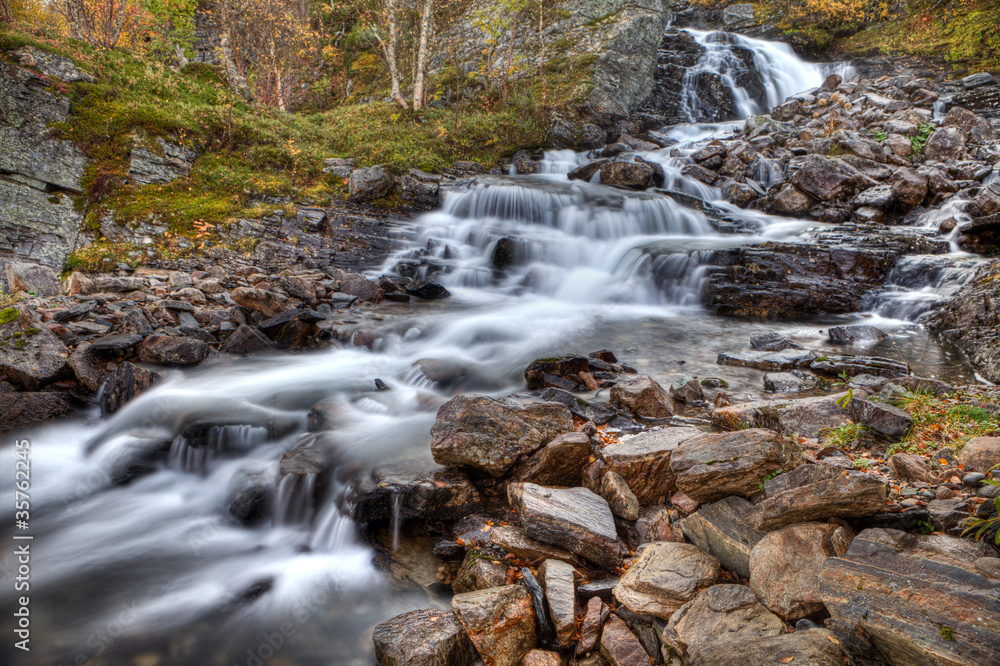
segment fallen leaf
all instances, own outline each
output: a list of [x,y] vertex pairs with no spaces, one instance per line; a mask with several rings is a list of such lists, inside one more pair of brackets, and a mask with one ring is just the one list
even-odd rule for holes
[[795,657],[793,656],[790,656],[780,659],[780,663],[786,664],[791,662],[794,661]]

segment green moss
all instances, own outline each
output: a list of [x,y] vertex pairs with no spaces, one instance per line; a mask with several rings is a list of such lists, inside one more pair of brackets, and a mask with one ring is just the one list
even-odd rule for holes
[[22,350],[27,347],[27,341],[23,339],[18,339],[13,342],[13,347],[17,349]]
[[27,337],[32,337],[39,334],[41,332],[40,329],[32,327],[24,331],[24,335]]
[[946,641],[954,641],[954,632],[952,628],[942,625],[940,629],[940,634],[942,638]]
[[6,325],[18,319],[19,313],[16,308],[6,308],[0,311],[0,326]]

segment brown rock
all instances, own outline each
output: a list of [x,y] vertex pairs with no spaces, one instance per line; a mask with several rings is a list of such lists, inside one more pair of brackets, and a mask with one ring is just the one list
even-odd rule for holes
[[575,569],[568,563],[557,560],[546,560],[539,569],[540,580],[544,590],[550,617],[559,643],[564,646],[571,644],[576,631],[576,579],[578,575]]
[[748,522],[753,505],[745,499],[733,496],[725,498],[715,503],[703,505],[697,512],[679,522],[679,526],[687,538],[698,547],[716,557],[726,569],[737,573],[744,578],[750,578],[750,555],[754,546],[763,538],[764,532],[753,529]]
[[670,455],[682,442],[704,434],[695,428],[664,428],[660,430],[647,431],[626,439],[622,442],[605,446],[601,453],[609,468],[617,473],[624,479],[642,505],[654,503],[671,494],[676,488],[676,478],[670,468]]
[[639,416],[654,418],[664,418],[674,415],[678,409],[675,401],[664,388],[649,376],[639,376],[631,379],[621,381],[611,389],[611,404],[621,409],[634,413]]
[[579,432],[573,432],[559,435],[527,459],[516,466],[513,472],[513,479],[551,486],[577,486],[581,484],[583,468],[588,462],[590,454],[590,440],[587,435]]
[[592,652],[597,646],[600,639],[602,626],[609,612],[608,608],[599,597],[592,597],[587,603],[585,609],[580,631],[580,637],[575,651],[578,656]]
[[13,383],[31,391],[36,391],[68,374],[67,360],[69,356],[68,350],[49,328],[43,325],[28,306],[22,304],[14,308],[0,308],[0,349],[0,371]]
[[161,375],[126,361],[118,366],[107,380],[101,398],[101,413],[106,416],[115,412],[147,390],[157,381],[161,379]]
[[489,542],[534,565],[538,565],[546,559],[556,559],[573,564],[579,561],[576,555],[566,550],[528,538],[521,527],[514,525],[500,525],[492,528],[489,532]]
[[639,640],[622,620],[612,613],[604,626],[600,641],[600,654],[608,662],[609,666],[650,666],[651,660]]
[[522,662],[522,666],[562,666],[562,661],[558,653],[554,652],[536,649],[529,652],[524,658]]
[[634,612],[669,619],[674,612],[691,599],[702,589],[715,583],[721,570],[719,560],[690,544],[664,542],[656,542],[643,546],[637,557],[614,589],[615,598]]
[[25,392],[0,393],[0,433],[7,433],[16,431],[63,417],[74,409],[68,397],[58,393]]
[[622,554],[612,514],[606,501],[586,488],[555,489],[543,487],[529,483],[510,483],[508,487],[508,497],[511,504],[518,512],[527,537],[571,551],[606,568],[614,568],[620,565]]
[[144,362],[160,365],[175,366],[185,366],[196,365],[206,359],[210,350],[206,343],[196,338],[188,337],[150,336],[145,338],[139,347],[139,358]]
[[376,303],[381,302],[384,298],[384,293],[377,283],[359,274],[353,273],[349,273],[344,276],[340,283],[340,291],[351,296],[355,296],[361,300]]
[[473,662],[475,653],[472,645],[454,613],[435,609],[410,611],[376,626],[373,635],[376,658],[380,666],[466,666]]
[[750,587],[763,604],[786,620],[796,620],[813,614],[823,609],[823,603],[819,593],[819,572],[827,558],[844,555],[854,535],[846,528],[833,524],[812,522],[792,525],[766,535],[755,545],[750,558]]
[[928,469],[926,460],[921,456],[913,454],[899,453],[895,453],[888,461],[894,472],[897,478],[902,480],[926,482],[931,483],[936,479],[936,475]]
[[452,583],[452,589],[457,594],[490,588],[501,587],[506,583],[508,568],[507,563],[485,551],[477,549],[471,549],[466,554],[461,566]]
[[522,407],[504,403],[485,396],[459,395],[439,408],[436,421],[431,430],[432,439],[431,448],[434,461],[444,465],[459,465],[481,469],[493,476],[500,476],[509,470],[521,457],[532,453],[559,435],[573,430],[572,416],[566,406],[556,403],[544,403]]
[[910,167],[903,167],[895,171],[892,177],[892,192],[904,211],[909,211],[922,203],[928,194],[928,178]]
[[459,620],[486,666],[517,666],[528,652],[536,645],[536,623],[530,594],[526,588],[517,584],[454,595],[451,604]]
[[293,302],[288,298],[277,293],[260,289],[244,287],[239,287],[230,291],[230,296],[234,302],[249,309],[263,313],[268,317],[272,317],[281,312],[294,306]]
[[627,484],[622,477],[612,470],[608,470],[602,477],[600,495],[609,503],[612,513],[626,520],[635,521],[639,514],[639,503]]
[[1000,437],[975,437],[967,442],[958,454],[958,460],[965,466],[967,471],[987,472],[1000,463]]
[[690,666],[776,666],[782,664],[805,666],[843,666],[848,660],[831,632],[820,628],[775,636],[742,637],[736,640],[712,642],[700,648],[696,653],[696,658],[690,662]]
[[771,430],[749,429],[729,433],[707,434],[685,441],[671,455],[670,467],[676,476],[678,488],[695,501],[702,503],[716,501],[731,495],[746,496],[757,491],[764,478],[791,463],[793,445],[782,436]]

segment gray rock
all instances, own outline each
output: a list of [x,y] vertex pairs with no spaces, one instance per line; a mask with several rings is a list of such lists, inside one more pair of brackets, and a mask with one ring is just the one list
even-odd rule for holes
[[452,583],[452,590],[456,594],[497,587],[505,586],[508,570],[507,563],[494,554],[482,549],[474,548],[468,551]]
[[717,358],[717,364],[726,365],[776,371],[787,371],[808,366],[817,356],[816,352],[806,351],[789,351],[787,347],[782,351],[750,351],[730,353],[720,353]]
[[640,376],[620,381],[611,390],[611,404],[619,408],[633,413],[639,416],[654,418],[664,418],[674,415],[677,410],[677,406],[673,398],[662,386],[649,376]]
[[573,430],[572,416],[566,407],[557,403],[544,403],[522,407],[506,404],[484,396],[460,395],[439,408],[436,421],[431,431],[432,438],[431,449],[434,460],[440,464],[468,466],[482,470],[493,476],[500,476],[516,464],[520,458],[531,454],[559,435]]
[[750,525],[758,530],[771,531],[794,523],[840,517],[844,518],[874,515],[884,510],[887,493],[887,481],[861,472],[846,470],[827,464],[803,465],[764,482],[766,498],[755,505],[750,515]]
[[0,373],[4,373],[11,382],[30,391],[36,391],[70,373],[67,364],[69,352],[63,343],[44,325],[34,315],[28,306],[20,305],[15,308],[4,308],[0,312],[0,326]]
[[765,391],[776,393],[794,393],[803,391],[814,387],[818,383],[815,377],[794,370],[792,373],[773,373],[765,374],[763,378],[763,383]]
[[668,390],[672,397],[682,402],[691,402],[704,400],[704,396],[699,381],[696,377],[684,377],[671,382]]
[[337,178],[345,179],[349,179],[356,166],[356,160],[353,158],[328,158],[324,160],[323,173],[328,173]]
[[388,196],[396,185],[396,177],[384,166],[379,165],[355,169],[350,175],[348,187],[351,200],[357,202],[371,201]]
[[961,160],[965,153],[965,136],[957,127],[943,127],[934,131],[928,138],[924,147],[924,154],[928,160],[945,161]]
[[750,557],[750,587],[765,606],[787,621],[803,618],[823,610],[823,604],[819,591],[819,573],[826,558],[843,555],[847,551],[854,536],[850,530],[835,524],[812,522],[792,525],[767,534],[755,545]]
[[863,326],[832,327],[827,331],[831,342],[841,344],[850,344],[860,342],[873,342],[885,339],[889,336],[875,326]]
[[154,336],[145,337],[139,348],[139,358],[144,362],[169,366],[184,366],[197,365],[207,358],[211,350],[205,342],[197,338],[189,337]]
[[852,398],[851,406],[856,420],[876,432],[887,437],[903,437],[910,429],[914,420],[907,412],[891,405],[859,398]]
[[102,415],[106,416],[115,412],[147,390],[158,381],[162,379],[162,375],[131,363],[125,362],[118,366],[110,376],[105,384],[101,397],[100,405]]
[[738,574],[744,578],[750,578],[750,554],[753,548],[766,533],[751,528],[749,518],[753,505],[748,501],[740,497],[731,496],[713,503],[702,505],[697,512],[680,521],[679,526],[687,538],[695,545],[719,559],[723,567]]
[[0,421],[0,434],[14,432],[61,418],[70,413],[74,408],[73,404],[67,396],[60,393],[44,392],[10,392],[0,394],[0,413],[3,417]]
[[181,178],[187,178],[196,156],[195,152],[191,149],[168,142],[160,138],[156,138],[156,147],[150,148],[140,145],[133,147],[130,156],[128,175],[136,182],[144,185],[155,184],[166,184]]
[[492,588],[456,595],[451,600],[452,609],[486,666],[518,666],[523,658],[535,645],[537,639],[535,617],[529,592],[521,585],[508,585],[502,587]]
[[696,658],[690,662],[690,666],[772,666],[776,664],[787,663],[814,666],[843,666],[847,658],[831,632],[824,629],[817,628],[778,636],[761,636],[757,637],[745,636],[737,640],[712,642],[696,652]]
[[746,497],[757,491],[764,478],[791,464],[795,453],[794,445],[776,432],[764,429],[747,429],[734,432],[715,434],[705,434],[683,442],[671,455],[670,466],[677,478],[677,487],[694,501],[701,503],[717,501],[731,495]]
[[781,619],[759,602],[751,589],[742,585],[719,584],[709,587],[674,613],[662,634],[663,642],[684,658],[696,660],[699,650],[715,643],[766,636],[779,636],[785,633],[785,627]]
[[786,336],[775,332],[767,332],[769,333],[755,334],[751,335],[750,340],[751,347],[755,350],[769,352],[778,352],[790,349],[796,349],[800,350],[804,348]]
[[615,598],[633,612],[668,619],[682,606],[693,598],[703,588],[715,583],[721,570],[719,560],[690,544],[663,542],[654,542],[644,546],[614,589]]
[[664,428],[644,432],[604,447],[601,454],[608,467],[623,478],[642,505],[652,504],[672,494],[676,489],[676,478],[670,467],[670,455],[682,442],[699,436],[703,433],[695,428]]
[[786,400],[769,400],[748,402],[715,409],[712,413],[713,424],[720,428],[733,430],[750,427],[771,429],[790,435],[797,433],[803,436],[817,438],[824,429],[840,426],[850,421],[848,412],[840,404],[847,393]]
[[980,73],[972,74],[960,80],[965,90],[971,90],[976,88],[994,83],[995,79],[993,75],[988,72],[978,72]]
[[238,328],[230,334],[220,349],[224,353],[241,355],[265,352],[276,349],[276,345],[256,328],[241,323]]
[[521,524],[527,537],[571,551],[601,566],[612,569],[620,565],[622,555],[613,517],[607,502],[586,488],[557,489],[544,487],[529,483],[510,483],[507,488],[509,501],[519,512]]
[[93,83],[95,79],[91,74],[78,68],[71,59],[31,46],[23,46],[12,54],[22,66],[36,69],[45,75],[69,83],[80,82]]
[[61,286],[55,271],[48,266],[16,262],[7,264],[5,268],[8,286],[12,292],[20,291],[44,297],[55,296],[59,295]]
[[860,191],[875,184],[846,161],[817,155],[809,155],[802,158],[796,158],[793,162],[795,171],[791,178],[791,182],[802,191],[821,201],[848,200]]
[[376,626],[372,638],[375,645],[375,656],[380,666],[467,666],[474,661],[475,654],[474,649],[455,613],[436,609],[410,611]]
[[571,564],[557,560],[546,560],[539,569],[539,574],[544,590],[550,617],[559,643],[564,646],[572,644],[576,631],[576,596],[575,587],[578,574]]
[[975,564],[986,552],[985,544],[945,535],[919,535],[884,529],[866,529],[856,537],[845,555],[826,560],[819,575],[820,594],[834,621],[841,623],[851,631],[864,632],[893,665],[908,666],[927,664],[983,664],[995,662],[1000,638],[1000,600],[996,581],[984,577]]
[[753,21],[754,17],[754,5],[751,3],[739,3],[726,6],[722,13],[723,25],[728,28]]

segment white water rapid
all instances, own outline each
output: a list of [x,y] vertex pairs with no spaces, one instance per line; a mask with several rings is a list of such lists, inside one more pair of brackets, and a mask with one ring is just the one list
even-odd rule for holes
[[[523,387],[523,369],[534,357],[610,348],[624,361],[664,382],[679,376],[724,374],[714,363],[718,352],[745,349],[749,334],[777,329],[815,349],[827,348],[824,330],[830,322],[855,323],[861,315],[817,322],[760,324],[709,317],[699,303],[710,252],[769,239],[795,239],[813,224],[716,205],[744,223],[744,234],[720,234],[702,212],[658,193],[630,193],[565,177],[583,157],[564,151],[549,154],[543,175],[483,178],[447,192],[442,208],[415,221],[416,242],[391,258],[384,268],[434,278],[454,293],[446,302],[381,305],[374,349],[345,344],[325,351],[212,361],[193,371],[170,371],[164,381],[106,420],[93,411],[22,434],[31,443],[32,627],[37,639],[29,656],[12,652],[10,631],[0,647],[1,663],[64,664],[251,665],[278,654],[288,664],[371,664],[373,625],[409,609],[448,605],[436,592],[420,539],[400,523],[398,501],[378,555],[356,526],[344,498],[351,478],[389,461],[429,459],[429,434],[437,407],[458,391],[503,395]],[[768,106],[821,82],[821,69],[798,60],[786,46],[741,37],[694,33],[710,49],[699,66],[730,75],[736,66],[725,51],[732,42],[750,51],[762,74]],[[321,401],[327,404],[337,459],[331,481],[276,479],[282,454],[312,439],[307,427],[309,411]],[[888,328],[916,371],[971,382],[972,376],[918,327],[899,321]],[[643,154],[665,168],[668,188],[716,201],[719,192],[681,175],[679,161],[696,138],[733,129],[729,126],[680,126],[664,130],[680,142],[674,149]],[[235,495],[261,480],[270,490],[270,516],[248,525],[227,514]],[[8,437],[0,451],[3,526],[13,525],[15,447]],[[414,366],[420,359],[437,359],[471,369],[460,388],[437,385]],[[726,367],[724,375],[740,396],[762,393],[758,371]],[[3,565],[2,608],[13,607],[13,551],[8,538],[0,546]],[[382,566],[392,557],[411,579],[393,579]],[[763,112],[760,102],[740,98],[741,113]],[[768,185],[773,165],[760,164],[760,183]],[[376,391],[375,378],[381,378],[392,390]],[[332,315],[349,321],[355,314],[341,311]],[[899,284],[910,284],[901,264]]]

